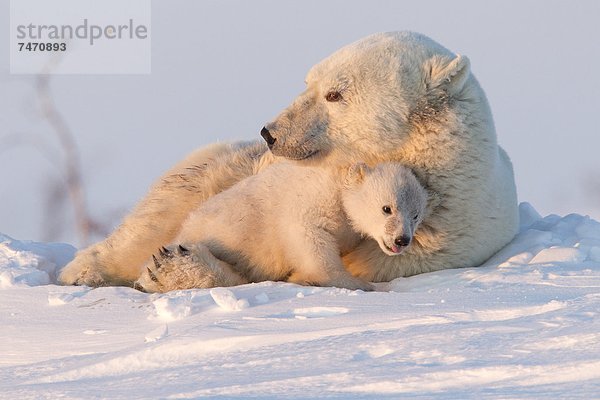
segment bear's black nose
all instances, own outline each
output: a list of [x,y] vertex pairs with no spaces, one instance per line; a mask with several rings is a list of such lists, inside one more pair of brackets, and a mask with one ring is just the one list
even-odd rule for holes
[[272,136],[269,131],[266,127],[263,127],[261,131],[261,135],[267,143],[269,147],[270,149],[276,141],[276,138],[272,137]]
[[411,241],[411,237],[409,236],[402,236],[397,238],[396,238],[394,242],[395,244],[396,245],[400,247],[405,247],[409,245]]

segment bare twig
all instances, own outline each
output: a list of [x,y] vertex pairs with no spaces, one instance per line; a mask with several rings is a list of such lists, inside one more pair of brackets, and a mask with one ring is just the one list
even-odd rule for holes
[[[53,129],[64,155],[64,167],[63,171],[67,190],[73,206],[75,219],[76,231],[81,245],[85,245],[89,244],[90,236],[90,228],[99,224],[93,223],[87,209],[86,201],[83,182],[81,175],[82,170],[77,145],[73,135],[68,125],[56,106],[52,98],[49,84],[51,75],[50,73],[60,61],[60,56],[54,56],[45,67],[41,74],[37,75],[36,82],[36,87],[43,115]],[[49,200],[53,201],[62,200],[60,195],[55,189]]]
[[77,147],[73,135],[63,117],[56,107],[51,95],[49,86],[50,74],[39,74],[36,80],[36,86],[41,105],[42,113],[53,129],[54,132],[64,153],[64,170],[66,187],[73,206],[74,211],[76,228],[79,239],[82,245],[88,244],[90,236],[90,223],[91,219],[88,213],[81,175],[82,170]]

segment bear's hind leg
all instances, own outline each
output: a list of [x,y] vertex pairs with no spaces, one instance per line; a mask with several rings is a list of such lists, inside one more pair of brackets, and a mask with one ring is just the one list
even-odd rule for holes
[[124,285],[130,286],[139,276],[143,265],[156,249],[171,242],[176,236],[189,213],[210,197],[230,187],[239,181],[258,172],[262,166],[272,161],[263,142],[251,142],[249,143],[223,144],[211,145],[197,151],[166,173],[152,188],[146,197],[137,205],[135,209],[107,239],[78,252],[75,258],[61,272],[58,279],[60,283],[93,286]]

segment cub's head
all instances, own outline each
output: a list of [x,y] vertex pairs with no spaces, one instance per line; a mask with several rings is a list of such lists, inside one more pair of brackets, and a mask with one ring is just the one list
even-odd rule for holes
[[273,121],[269,123],[262,129],[261,134],[275,155],[296,160],[319,160],[325,158],[339,158],[355,160],[374,160],[387,159],[386,155],[403,145],[413,129],[411,115],[421,115],[446,107],[450,99],[461,91],[470,74],[469,63],[466,57],[457,56],[425,36],[410,32],[393,32],[372,35],[339,50],[312,68],[306,78],[306,90]]
[[383,252],[391,256],[400,254],[409,246],[416,230],[424,217],[427,200],[427,193],[410,170],[397,163],[383,163],[371,168],[361,163],[353,165],[349,170],[346,177],[342,196],[344,208],[355,229],[377,241]]

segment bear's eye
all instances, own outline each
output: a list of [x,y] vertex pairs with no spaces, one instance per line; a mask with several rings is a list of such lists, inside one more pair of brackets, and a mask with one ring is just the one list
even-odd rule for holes
[[387,206],[383,206],[382,209],[383,213],[388,214],[392,214],[392,212],[391,207],[386,205]]
[[338,91],[330,91],[326,94],[325,99],[329,102],[338,102],[342,100],[342,96],[340,92]]
[[417,221],[419,217],[419,214],[415,214],[415,216],[413,218],[414,221]]

